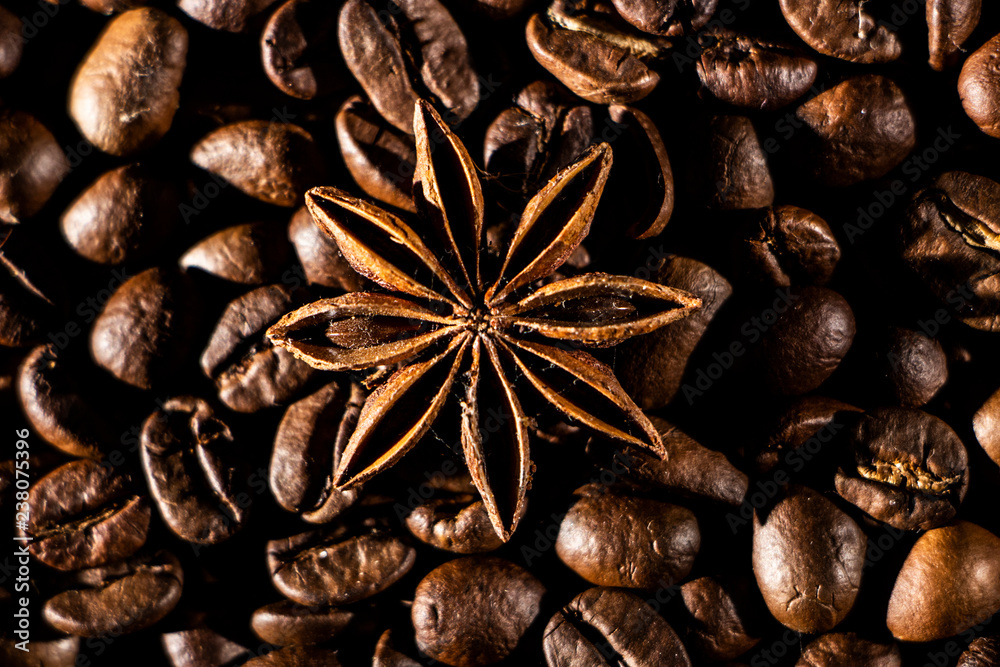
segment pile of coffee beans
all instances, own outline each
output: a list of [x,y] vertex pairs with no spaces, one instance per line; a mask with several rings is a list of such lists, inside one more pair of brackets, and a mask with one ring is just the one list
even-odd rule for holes
[[[973,0],[0,0],[0,527],[0,664],[5,666],[292,667],[317,665],[867,667],[999,667],[1000,659],[1000,4]],[[333,478],[368,396],[394,369],[344,374],[316,370],[270,342],[265,333],[282,315],[316,299],[381,288],[352,267],[303,206],[308,188],[333,185],[414,222],[423,202],[411,192],[417,156],[412,118],[419,99],[430,100],[481,168],[490,252],[499,257],[530,196],[590,146],[606,141],[614,162],[589,234],[558,271],[561,277],[599,271],[650,280],[695,294],[703,306],[688,318],[593,354],[610,367],[662,437],[667,458],[595,436],[527,390],[518,397],[531,419],[532,482],[525,516],[508,543],[498,537],[464,463],[457,409],[442,416],[402,462],[358,488],[337,488]],[[484,441],[511,417],[480,405]]]

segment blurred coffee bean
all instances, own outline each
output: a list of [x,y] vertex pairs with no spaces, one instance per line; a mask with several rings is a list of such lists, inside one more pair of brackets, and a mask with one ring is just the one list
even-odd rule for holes
[[23,21],[4,7],[0,7],[0,79],[10,76],[17,68],[21,61],[24,46],[23,29]]
[[207,628],[199,628],[162,634],[161,640],[165,654],[170,661],[171,667],[204,667],[215,666],[222,667],[239,663],[254,655],[250,650]]
[[142,259],[159,249],[171,232],[177,220],[179,199],[173,186],[153,178],[138,164],[130,164],[105,173],[84,190],[64,212],[60,220],[61,231],[68,244],[80,255],[91,261],[102,264],[120,264]]
[[346,64],[382,117],[399,130],[412,135],[416,100],[421,97],[436,98],[449,123],[464,121],[479,103],[480,95],[477,75],[471,65],[466,38],[446,7],[436,0],[403,0],[386,4],[381,0],[348,0],[341,10],[339,21],[339,43]]
[[825,285],[831,278],[841,257],[840,247],[827,222],[812,212],[795,206],[786,205],[765,209],[749,223],[736,241],[736,262],[750,279],[773,287],[787,287],[793,284]]
[[926,17],[929,33],[929,63],[934,70],[941,71],[957,63],[965,51],[962,47],[967,38],[972,34],[979,22],[981,12],[982,0],[928,0],[926,4]]
[[750,580],[736,576],[719,576],[715,577],[702,577],[684,584],[680,590],[685,609],[692,619],[684,632],[685,644],[693,655],[707,662],[720,662],[738,657],[752,648],[760,641],[760,620],[763,607],[759,603],[759,594]]
[[689,574],[700,547],[701,537],[695,515],[686,508],[655,500],[626,495],[624,491],[612,491],[594,483],[581,488],[575,494],[577,499],[560,523],[555,552],[565,564],[586,580],[596,585],[655,590],[676,584]]
[[183,572],[177,558],[169,552],[161,551],[151,555],[138,556],[122,562],[79,572],[71,588],[52,597],[43,604],[42,616],[48,624],[65,633],[83,637],[97,637],[133,633],[151,626],[169,613],[179,601],[183,585]]
[[907,212],[899,238],[904,262],[919,280],[963,322],[971,327],[986,331],[1000,331],[1000,256],[996,253],[1000,246],[1000,184],[987,178],[963,172],[947,172],[936,179],[931,187],[918,193]]
[[190,278],[172,269],[152,268],[130,278],[115,291],[94,323],[90,336],[90,351],[96,363],[123,382],[142,389],[150,389],[157,382],[176,371],[176,364],[186,355],[199,314],[199,299]]
[[315,606],[350,604],[367,598],[386,589],[406,574],[413,566],[417,552],[403,540],[390,532],[385,523],[374,518],[342,522],[330,529],[319,530],[267,542],[267,562],[272,582],[279,592],[299,604]]
[[242,32],[248,28],[250,23],[254,17],[276,1],[274,0],[177,0],[178,7],[193,19],[211,28],[233,32]]
[[1000,138],[1000,74],[995,64],[1000,54],[1000,33],[969,56],[963,65],[958,84],[958,90],[965,112],[979,127],[982,131],[990,136]]
[[[779,0],[782,12],[789,25],[803,41],[820,53],[854,62],[868,64],[889,62],[898,59],[902,50],[902,44],[894,30],[867,11],[871,9],[864,0]],[[879,4],[875,9],[888,11],[890,7]]]
[[80,637],[63,637],[63,638],[44,641],[36,639],[31,639],[28,644],[29,650],[25,651],[16,646],[17,640],[4,638],[0,640],[0,662],[7,667],[77,667],[78,663],[80,641]]
[[[411,657],[400,649],[397,645],[396,637],[392,630],[386,630],[380,637],[376,646],[372,661],[372,667],[421,667],[421,663]],[[416,649],[414,648],[412,653],[416,654]]]
[[542,583],[526,570],[506,560],[490,557],[472,556],[450,561],[432,570],[416,587],[412,608],[412,620],[415,631],[415,641],[420,650],[435,660],[457,667],[468,667],[491,664],[502,660],[512,652],[538,616],[545,589]]
[[130,476],[116,474],[111,467],[87,460],[80,460],[64,464],[32,484],[28,497],[28,533],[33,539],[28,548],[37,561],[60,570],[75,570],[97,566],[129,557],[145,543],[151,512],[148,499],[138,494]]
[[842,187],[883,176],[900,163],[914,147],[916,142],[914,116],[901,90],[890,79],[877,75],[864,75],[849,79],[805,102],[795,112],[798,119],[806,124],[811,134],[800,144],[802,157],[811,167],[812,174],[824,185]]
[[179,88],[185,67],[188,44],[188,33],[177,20],[154,8],[139,8],[124,13],[110,21],[78,68],[71,84],[69,106],[70,115],[85,138],[102,151],[121,156],[132,154],[152,146],[168,131],[179,104]]
[[690,667],[691,663],[684,646],[670,625],[649,605],[636,595],[619,589],[598,587],[589,589],[578,595],[563,609],[552,616],[544,631],[543,647],[548,667],[572,667],[578,665],[620,665],[630,667]]
[[450,498],[433,499],[415,508],[406,518],[406,526],[413,535],[423,542],[440,549],[461,554],[472,554],[492,551],[501,547],[503,542],[493,529],[484,505],[475,495],[463,494]]
[[10,224],[20,223],[36,214],[44,205],[70,170],[69,161],[48,129],[32,116],[23,112],[6,108],[0,110],[0,221]]
[[685,1],[671,0],[613,0],[614,7],[625,20],[644,32],[659,35],[680,35],[688,32],[700,30],[712,17],[719,0],[689,0]]
[[535,0],[473,0],[472,5],[473,10],[486,16],[492,19],[506,19],[511,18],[525,9],[528,5],[533,3]]
[[306,100],[327,95],[345,84],[346,68],[336,44],[337,9],[335,5],[317,0],[287,0],[271,15],[261,37],[261,52],[265,72],[274,85],[290,96]]
[[201,366],[204,373],[215,382],[219,392],[219,400],[236,412],[252,412],[291,401],[314,374],[314,369],[296,358],[283,348],[274,347],[264,336],[269,325],[294,308],[295,302],[289,289],[280,285],[271,285],[252,290],[228,304],[217,324],[201,357]]
[[685,290],[702,299],[702,307],[686,318],[646,335],[629,339],[616,348],[617,356],[616,374],[625,389],[642,409],[651,410],[662,408],[674,398],[680,388],[689,359],[717,312],[732,294],[732,286],[723,276],[707,265],[690,258],[670,255],[648,279],[662,284]]
[[889,395],[893,402],[904,407],[920,407],[931,401],[948,379],[947,357],[940,343],[918,331],[893,327],[887,331],[877,351],[881,375],[885,378]]
[[886,622],[889,629],[898,640],[909,642],[927,642],[954,636],[988,619],[1000,610],[1000,538],[977,525],[963,520],[955,524],[928,531],[919,538],[908,555],[896,580],[889,602]]
[[254,611],[250,621],[253,632],[263,641],[279,646],[298,644],[316,644],[325,642],[343,633],[353,622],[356,615],[354,611],[332,607],[308,607],[286,600],[263,606]]
[[973,425],[976,438],[989,457],[1000,466],[1000,388],[977,410],[973,418]]
[[274,121],[246,120],[226,125],[207,134],[192,148],[190,157],[193,163],[230,183],[243,193],[262,201],[281,206],[291,207],[299,203],[309,186],[323,183],[325,176],[324,160],[311,135],[296,125]]
[[163,520],[176,535],[187,541],[199,544],[216,544],[229,538],[238,531],[246,520],[249,506],[249,496],[245,493],[247,475],[229,427],[216,416],[207,402],[193,397],[179,397],[167,401],[145,420],[140,438],[142,464],[148,486]]
[[54,312],[53,305],[30,280],[25,272],[0,253],[0,346],[9,347],[24,347],[37,341],[44,329],[53,323]]
[[365,281],[344,259],[335,240],[318,226],[307,208],[303,206],[296,211],[289,224],[288,235],[304,272],[306,281],[310,284],[336,288],[346,291],[359,291],[365,286]]
[[710,208],[721,210],[734,210],[767,207],[774,202],[774,186],[765,153],[750,119],[744,116],[714,116],[709,122],[708,143],[702,159],[705,168],[703,187],[706,193],[705,200]]
[[197,269],[227,281],[248,285],[258,285],[277,279],[290,254],[284,225],[270,222],[259,222],[232,226],[212,234],[192,246],[179,260],[180,266],[186,270]]
[[416,209],[411,192],[416,161],[416,151],[413,138],[409,133],[398,130],[383,120],[374,107],[359,96],[353,96],[343,103],[336,117],[337,136],[344,161],[356,183],[368,195],[393,206],[414,213]]
[[836,477],[837,493],[875,518],[902,530],[930,529],[944,524],[955,516],[968,488],[969,481],[968,458],[963,442],[945,422],[919,410],[903,408],[882,408],[867,412],[849,434],[851,460],[838,470]]
[[779,466],[799,472],[811,461],[821,456],[825,447],[861,417],[861,409],[834,399],[820,396],[808,396],[796,400],[783,411],[769,429],[763,445],[753,456],[754,467],[760,475],[766,475]]
[[240,666],[243,667],[313,667],[319,665],[326,667],[340,667],[336,651],[329,649],[310,646],[291,646],[272,651],[251,659]]
[[53,344],[36,346],[25,358],[20,367],[17,380],[18,395],[23,412],[35,433],[60,450],[72,456],[101,459],[104,451],[117,441],[107,410],[92,396],[90,384],[86,379],[87,366],[69,360],[68,355]]
[[333,478],[341,456],[356,425],[358,416],[365,399],[365,392],[357,383],[342,381],[331,383],[288,407],[278,427],[271,456],[269,475],[270,489],[279,505],[288,511],[300,513],[303,519],[312,523],[326,523],[354,504],[358,496],[357,489],[335,489]]
[[852,519],[819,493],[805,487],[794,485],[789,488],[788,495],[767,512],[755,511],[752,561],[757,583],[769,610],[776,620],[796,632],[809,633],[826,632],[838,624],[852,608],[860,586],[867,545],[865,534]]
[[997,667],[1000,663],[1000,636],[994,636],[992,637],[980,637],[972,641],[968,648],[960,657],[956,667]]
[[851,665],[857,667],[902,667],[903,664],[899,648],[895,643],[885,644],[864,639],[853,633],[831,633],[820,636],[808,644],[804,649],[796,667],[840,667],[844,665]]
[[783,107],[806,93],[814,83],[818,69],[815,61],[789,48],[769,41],[720,29],[701,37],[700,41],[705,43],[696,67],[699,78],[712,95],[726,103],[753,110],[768,111]]
[[[79,0],[81,4],[91,10],[102,14],[109,15],[116,13],[120,13],[146,5],[148,0]],[[52,0],[47,1],[52,2]]]
[[770,318],[773,322],[762,334],[755,352],[767,386],[774,392],[785,395],[798,395],[807,393],[819,387],[837,368],[851,347],[856,330],[853,312],[846,300],[839,294],[826,288],[810,286],[780,290],[772,306],[758,321],[767,325]]

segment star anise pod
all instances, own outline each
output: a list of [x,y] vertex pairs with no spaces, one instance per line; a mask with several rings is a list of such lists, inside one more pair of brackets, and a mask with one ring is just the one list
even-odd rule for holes
[[[316,368],[334,371],[361,370],[403,364],[367,398],[333,481],[340,488],[354,487],[396,463],[426,434],[455,389],[460,398],[462,446],[467,465],[498,535],[507,541],[522,516],[532,468],[529,456],[530,417],[523,410],[513,380],[524,381],[565,415],[604,436],[665,454],[657,431],[616,380],[611,369],[577,346],[609,346],[682,318],[700,306],[700,299],[683,291],[634,278],[596,273],[576,276],[536,286],[561,266],[587,234],[611,166],[612,148],[604,143],[591,147],[575,163],[556,174],[526,205],[499,270],[488,276],[490,255],[484,245],[484,200],[477,171],[465,147],[430,105],[421,101],[415,110],[414,129],[418,156],[413,188],[420,219],[411,225],[391,213],[333,187],[314,188],[306,195],[307,204],[318,225],[335,239],[344,257],[356,271],[396,294],[360,292],[319,300],[286,315],[268,331],[268,338]],[[500,429],[484,438],[480,428],[480,404],[503,413]]]

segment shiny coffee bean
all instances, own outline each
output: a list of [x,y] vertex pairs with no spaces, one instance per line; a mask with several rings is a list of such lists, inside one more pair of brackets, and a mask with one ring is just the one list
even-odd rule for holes
[[1000,390],[998,390],[978,409],[973,418],[974,432],[979,443],[993,461],[1000,465]]
[[997,667],[1000,663],[1000,637],[996,636],[990,637],[980,637],[972,641],[968,648],[960,657],[956,667]]
[[750,119],[744,116],[715,116],[710,120],[708,143],[704,156],[706,161],[703,186],[706,192],[705,201],[710,208],[721,210],[732,210],[767,207],[774,202],[774,186],[766,156]]
[[931,401],[948,380],[947,358],[943,348],[939,342],[918,331],[893,327],[887,331],[878,349],[880,374],[886,378],[887,393],[894,403],[906,407],[920,407]]
[[193,19],[211,28],[233,32],[242,32],[246,30],[254,17],[276,1],[274,0],[179,0],[178,7]]
[[251,618],[251,626],[254,632],[261,640],[279,646],[298,644],[316,644],[325,642],[343,633],[356,618],[356,613],[350,610],[333,607],[308,607],[286,600],[263,606],[254,611]]
[[346,291],[360,291],[366,283],[363,278],[344,259],[334,239],[320,229],[306,207],[301,207],[294,214],[289,224],[288,234],[304,273],[306,281],[310,284],[336,288]]
[[23,28],[23,21],[17,16],[5,8],[0,8],[0,79],[10,76],[17,68],[21,61],[24,47]]
[[437,661],[457,667],[469,667],[499,662],[511,653],[537,618],[545,588],[541,582],[524,569],[508,561],[491,557],[473,556],[450,561],[432,570],[417,586],[412,607],[412,616],[416,643],[421,651]]
[[860,667],[903,667],[899,646],[894,643],[886,644],[863,639],[854,633],[829,633],[821,636],[809,643],[804,649],[796,667],[839,667],[844,664]]
[[993,137],[1000,137],[1000,75],[995,64],[996,60],[1000,55],[1000,34],[987,42],[967,58],[962,68],[958,84],[958,91],[967,115],[976,123],[983,132]]
[[809,284],[824,285],[830,280],[841,257],[840,247],[827,222],[814,213],[799,207],[786,205],[766,209],[758,215],[737,240],[736,259],[745,274],[753,280],[774,287]]
[[[398,635],[391,630],[386,630],[378,639],[372,660],[372,667],[421,667],[421,663],[412,657],[399,646]],[[416,655],[417,651],[413,646],[411,654]]]
[[461,554],[472,554],[492,551],[501,547],[503,543],[493,528],[483,503],[472,494],[461,494],[451,498],[433,499],[413,510],[406,518],[406,526],[415,537],[425,543],[440,549]]
[[965,51],[962,46],[978,25],[981,13],[982,0],[929,0],[926,4],[926,19],[928,27],[929,63],[934,70],[941,71],[957,63]]
[[15,639],[0,638],[0,662],[8,667],[75,667],[78,661],[80,644],[80,637],[64,637],[47,641],[31,639],[27,646],[30,650],[25,651],[16,646],[19,642]]
[[163,649],[169,660],[172,667],[206,667],[210,665],[227,665],[239,663],[254,655],[250,650],[207,628],[196,628],[196,629],[164,633],[161,638]]
[[702,660],[710,662],[729,660],[744,654],[760,642],[760,613],[764,610],[759,604],[759,594],[750,580],[736,576],[701,577],[685,584],[680,588],[685,609],[692,619],[683,635],[690,652]]
[[230,282],[248,285],[259,285],[277,279],[287,261],[289,253],[284,224],[261,222],[231,226],[212,234],[197,243],[181,256],[179,263],[184,270],[196,269]]
[[287,0],[271,15],[261,37],[261,53],[265,72],[274,85],[290,96],[306,100],[327,95],[344,85],[346,69],[335,40],[337,21],[336,6],[314,0]]
[[10,224],[20,223],[38,213],[70,170],[70,164],[55,138],[45,126],[31,115],[7,108],[0,111],[0,221]]
[[244,667],[312,667],[319,665],[326,667],[340,667],[336,651],[324,648],[309,646],[289,646],[251,659],[241,665]]
[[862,413],[861,409],[834,399],[820,396],[808,396],[796,400],[783,411],[769,428],[763,444],[753,455],[753,464],[759,474],[764,475],[779,467],[799,471],[824,454],[832,454],[831,449],[840,450],[830,443],[859,419]]
[[660,35],[680,35],[686,32],[699,30],[707,24],[715,11],[719,0],[692,0],[688,2],[673,0],[613,0],[615,9],[627,21],[643,32]]
[[[780,0],[781,9],[787,22],[800,38],[820,53],[854,62],[869,64],[889,62],[898,59],[902,51],[902,44],[894,31],[866,10],[872,9],[862,0]],[[879,5],[876,9],[890,9]]]

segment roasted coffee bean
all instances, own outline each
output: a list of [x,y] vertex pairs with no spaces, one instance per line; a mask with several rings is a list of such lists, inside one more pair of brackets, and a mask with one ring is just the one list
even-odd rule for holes
[[987,178],[963,172],[947,172],[936,179],[931,187],[918,193],[907,211],[900,240],[903,260],[920,281],[942,302],[949,302],[960,320],[971,327],[987,331],[1000,331],[1000,256],[996,253],[1000,245],[1000,184]]
[[867,544],[865,534],[852,519],[819,493],[805,487],[794,485],[789,488],[788,495],[766,513],[755,512],[752,560],[757,583],[769,610],[776,620],[796,632],[809,633],[826,632],[838,624],[853,607],[861,582]]
[[479,102],[479,90],[476,73],[471,65],[465,36],[445,6],[435,0],[402,0],[385,5],[378,0],[348,0],[341,10],[339,22],[339,43],[346,64],[382,117],[399,130],[412,134],[417,98],[429,96],[439,101],[450,122],[460,122],[470,115]]
[[624,667],[690,667],[691,663],[684,646],[669,624],[638,596],[623,590],[612,588],[591,588],[575,597],[565,608],[551,617],[544,631],[543,647],[548,667],[571,667],[577,665],[614,665]]
[[325,642],[343,633],[355,619],[356,615],[354,611],[332,607],[308,607],[286,600],[266,605],[254,611],[251,620],[251,626],[255,634],[263,641],[280,646],[299,644],[316,644]]
[[810,46],[823,54],[859,63],[885,63],[898,59],[902,50],[902,45],[895,31],[864,10],[870,9],[863,0],[779,0],[785,19],[798,36]]
[[916,144],[914,116],[901,90],[890,79],[876,75],[865,75],[849,79],[805,102],[794,112],[800,122],[804,122],[811,134],[801,143],[803,160],[810,164],[812,173],[822,184],[836,187],[853,185],[862,181],[881,177],[904,160]]
[[980,637],[972,641],[967,650],[963,652],[956,667],[997,667],[1000,663],[1000,637],[994,636],[992,637]]
[[315,0],[287,0],[271,15],[261,37],[261,50],[264,70],[274,85],[287,94],[300,99],[309,99],[327,95],[345,84],[345,65],[336,44],[337,14],[335,5]]
[[110,22],[79,66],[71,84],[69,106],[70,114],[83,136],[102,151],[120,156],[132,154],[152,146],[168,131],[179,104],[179,88],[185,67],[188,42],[187,32],[177,20],[154,8],[140,8],[123,13]]
[[142,259],[158,249],[170,234],[177,220],[178,195],[171,185],[153,178],[138,164],[130,164],[105,173],[84,190],[63,214],[60,220],[61,231],[68,244],[80,255],[91,261],[102,264],[119,264]]
[[156,383],[175,371],[176,364],[186,355],[199,314],[199,300],[192,282],[187,276],[170,269],[152,268],[128,279],[112,295],[95,321],[90,336],[90,351],[96,363],[123,382],[142,389],[150,389]]
[[353,430],[365,398],[365,391],[356,383],[332,382],[313,394],[290,405],[280,423],[275,438],[269,470],[269,479],[271,491],[279,505],[288,511],[300,513],[303,519],[312,523],[326,523],[354,504],[359,495],[356,489],[337,489],[333,483],[334,473]]
[[766,207],[773,203],[774,187],[765,152],[761,146],[756,132],[750,119],[744,116],[714,116],[709,123],[708,144],[704,154],[706,160],[703,187],[706,192],[705,201],[710,208],[722,210],[734,210]]
[[22,57],[24,45],[22,20],[5,8],[0,8],[0,79],[8,77],[17,69]]
[[472,9],[492,19],[507,19],[516,15],[526,8],[534,0],[474,0],[471,4]]
[[785,106],[806,93],[814,83],[818,69],[815,61],[779,44],[721,29],[701,37],[704,47],[696,66],[701,83],[717,98],[726,103],[754,110],[772,110]]
[[631,496],[593,484],[581,488],[576,493],[577,499],[560,523],[555,552],[565,564],[586,580],[596,585],[654,590],[677,583],[689,574],[700,547],[701,538],[697,521],[693,513],[686,508],[660,501]]
[[162,634],[161,640],[164,651],[173,667],[207,667],[211,665],[226,666],[239,663],[255,655],[252,651],[207,628],[198,628],[191,630],[187,630]]
[[294,214],[289,224],[288,235],[304,272],[306,281],[311,284],[337,288],[347,291],[359,291],[366,285],[365,281],[348,263],[343,257],[335,240],[319,227],[306,207],[301,207]]
[[735,658],[749,650],[760,641],[759,620],[763,607],[759,602],[759,594],[751,581],[738,576],[716,577],[703,577],[684,584],[680,590],[685,609],[692,619],[688,624],[683,635],[690,652],[704,661],[711,662],[723,661]]
[[917,540],[899,572],[889,602],[886,623],[893,635],[901,641],[918,642],[934,641],[958,634],[986,620],[1000,610],[1000,538],[977,525],[960,520],[956,524],[928,531]]
[[462,554],[472,554],[492,551],[501,547],[504,543],[497,535],[492,526],[484,505],[472,494],[463,494],[449,499],[433,499],[413,510],[406,518],[406,525],[412,534],[424,543],[450,552]]
[[197,269],[227,281],[249,285],[258,285],[277,279],[287,261],[289,253],[285,227],[281,224],[260,222],[232,226],[210,235],[193,246],[180,258],[179,263],[186,270]]
[[920,407],[931,401],[948,380],[947,358],[940,342],[918,331],[893,327],[887,332],[878,350],[881,374],[886,378],[888,393],[893,402],[904,407]]
[[340,667],[341,663],[337,660],[337,654],[334,650],[310,646],[291,646],[278,650],[253,658],[242,664],[242,667],[314,667],[318,665],[325,667]]
[[80,642],[80,637],[65,637],[47,641],[32,639],[26,644],[28,651],[17,646],[18,641],[6,638],[0,639],[0,661],[7,667],[75,667],[78,662]]
[[416,209],[412,194],[412,176],[415,172],[416,150],[413,138],[410,134],[396,129],[384,121],[372,105],[359,96],[353,96],[344,102],[336,117],[337,135],[344,161],[356,183],[368,195],[393,206],[414,213]]
[[267,542],[267,562],[273,585],[284,595],[299,604],[316,606],[349,604],[369,597],[386,589],[406,574],[413,566],[416,556],[415,550],[401,538],[392,534],[381,521],[371,518],[340,524],[331,529],[304,533],[291,537]]
[[994,462],[1000,465],[1000,390],[998,390],[978,409],[973,418],[974,432],[979,443]]
[[840,247],[827,222],[814,213],[799,207],[786,205],[767,209],[756,216],[737,240],[736,259],[745,274],[752,280],[774,287],[808,284],[823,285],[829,282],[841,257]]
[[707,265],[690,258],[670,255],[649,278],[656,282],[690,292],[702,300],[701,308],[682,320],[646,335],[629,339],[617,347],[617,375],[629,395],[645,410],[659,409],[671,401],[680,389],[689,358],[718,311],[732,294],[732,286],[722,275]]
[[43,329],[51,323],[53,315],[52,303],[45,296],[30,280],[25,272],[0,253],[0,346],[11,347],[24,347],[38,340]]
[[821,456],[824,450],[835,438],[858,420],[862,413],[861,409],[834,399],[820,396],[808,396],[795,401],[782,412],[770,428],[762,447],[753,455],[754,465],[759,474],[766,475],[779,466],[798,472],[815,459]]
[[150,626],[166,616],[176,605],[180,598],[184,579],[180,563],[174,555],[164,550],[155,554],[136,557],[111,565],[81,571],[77,574],[73,587],[48,599],[43,606],[42,615],[46,622],[61,632],[84,637],[114,636],[137,632]]
[[877,519],[902,530],[927,530],[942,525],[954,517],[968,488],[969,476],[967,453],[960,439],[944,421],[918,410],[902,408],[883,408],[866,413],[849,435],[852,460],[841,467],[836,476],[836,491],[847,500]]
[[902,667],[902,660],[899,648],[895,643],[885,644],[864,639],[853,633],[831,633],[818,637],[805,647],[796,667],[840,667],[844,665],[850,665],[858,667]]
[[275,347],[263,337],[267,327],[295,306],[291,292],[286,286],[272,285],[255,289],[232,301],[226,308],[218,322],[201,357],[201,366],[206,376],[214,380],[219,392],[219,400],[236,412],[251,412],[286,403],[293,398],[314,374],[314,370],[283,348]]
[[36,214],[44,205],[70,170],[69,161],[48,129],[32,116],[26,113],[5,108],[0,111],[0,221],[10,224],[17,224]]
[[982,131],[990,136],[1000,138],[1000,75],[995,64],[996,60],[1000,55],[1000,35],[996,35],[967,58],[962,68],[958,84],[958,90],[966,113],[979,127]]
[[[411,657],[400,649],[397,645],[396,637],[391,630],[386,630],[380,637],[376,646],[372,661],[372,667],[421,667],[421,663]],[[416,654],[415,647],[412,653]]]
[[102,14],[109,15],[123,12],[146,5],[147,0],[80,0],[81,4],[91,10]]
[[61,465],[31,486],[28,496],[28,533],[33,539],[28,548],[37,561],[60,570],[75,570],[102,565],[131,556],[144,544],[149,526],[151,509],[147,498],[137,493],[129,476],[116,474],[111,467],[86,459]]
[[276,1],[274,0],[179,0],[177,4],[186,14],[195,20],[211,28],[233,32],[244,32],[254,17]]
[[412,620],[415,631],[415,641],[421,651],[437,661],[457,667],[492,664],[505,658],[513,651],[538,616],[545,588],[541,582],[524,569],[505,560],[491,557],[473,556],[450,561],[431,571],[417,586],[412,607]]
[[644,32],[659,35],[680,35],[688,31],[699,30],[707,24],[715,11],[719,0],[613,0],[615,8],[624,19]]
[[778,311],[773,324],[762,334],[756,351],[767,386],[778,394],[797,395],[807,393],[819,387],[837,368],[851,347],[856,330],[854,315],[848,303],[840,294],[822,287],[789,288],[775,300],[773,312]]
[[243,469],[229,427],[214,415],[212,408],[203,400],[192,397],[179,397],[167,401],[144,422],[140,438],[142,463],[148,486],[163,520],[174,533],[187,541],[202,544],[216,544],[229,538],[241,528],[247,517],[246,473]]
[[23,413],[28,419],[33,431],[55,447],[72,456],[101,459],[104,451],[116,441],[106,409],[89,394],[90,388],[84,380],[86,376],[85,365],[68,361],[67,354],[51,344],[35,347],[25,358],[20,367],[17,380],[18,395]]
[[929,0],[926,4],[926,18],[929,31],[929,63],[934,70],[941,71],[957,63],[964,52],[963,44],[975,29],[979,22],[981,11],[982,0]]
[[206,135],[191,149],[191,159],[193,163],[230,183],[243,193],[262,201],[281,206],[291,207],[302,201],[302,197],[309,186],[323,183],[325,171],[323,158],[311,135],[297,125],[271,121],[247,120],[226,125]]

